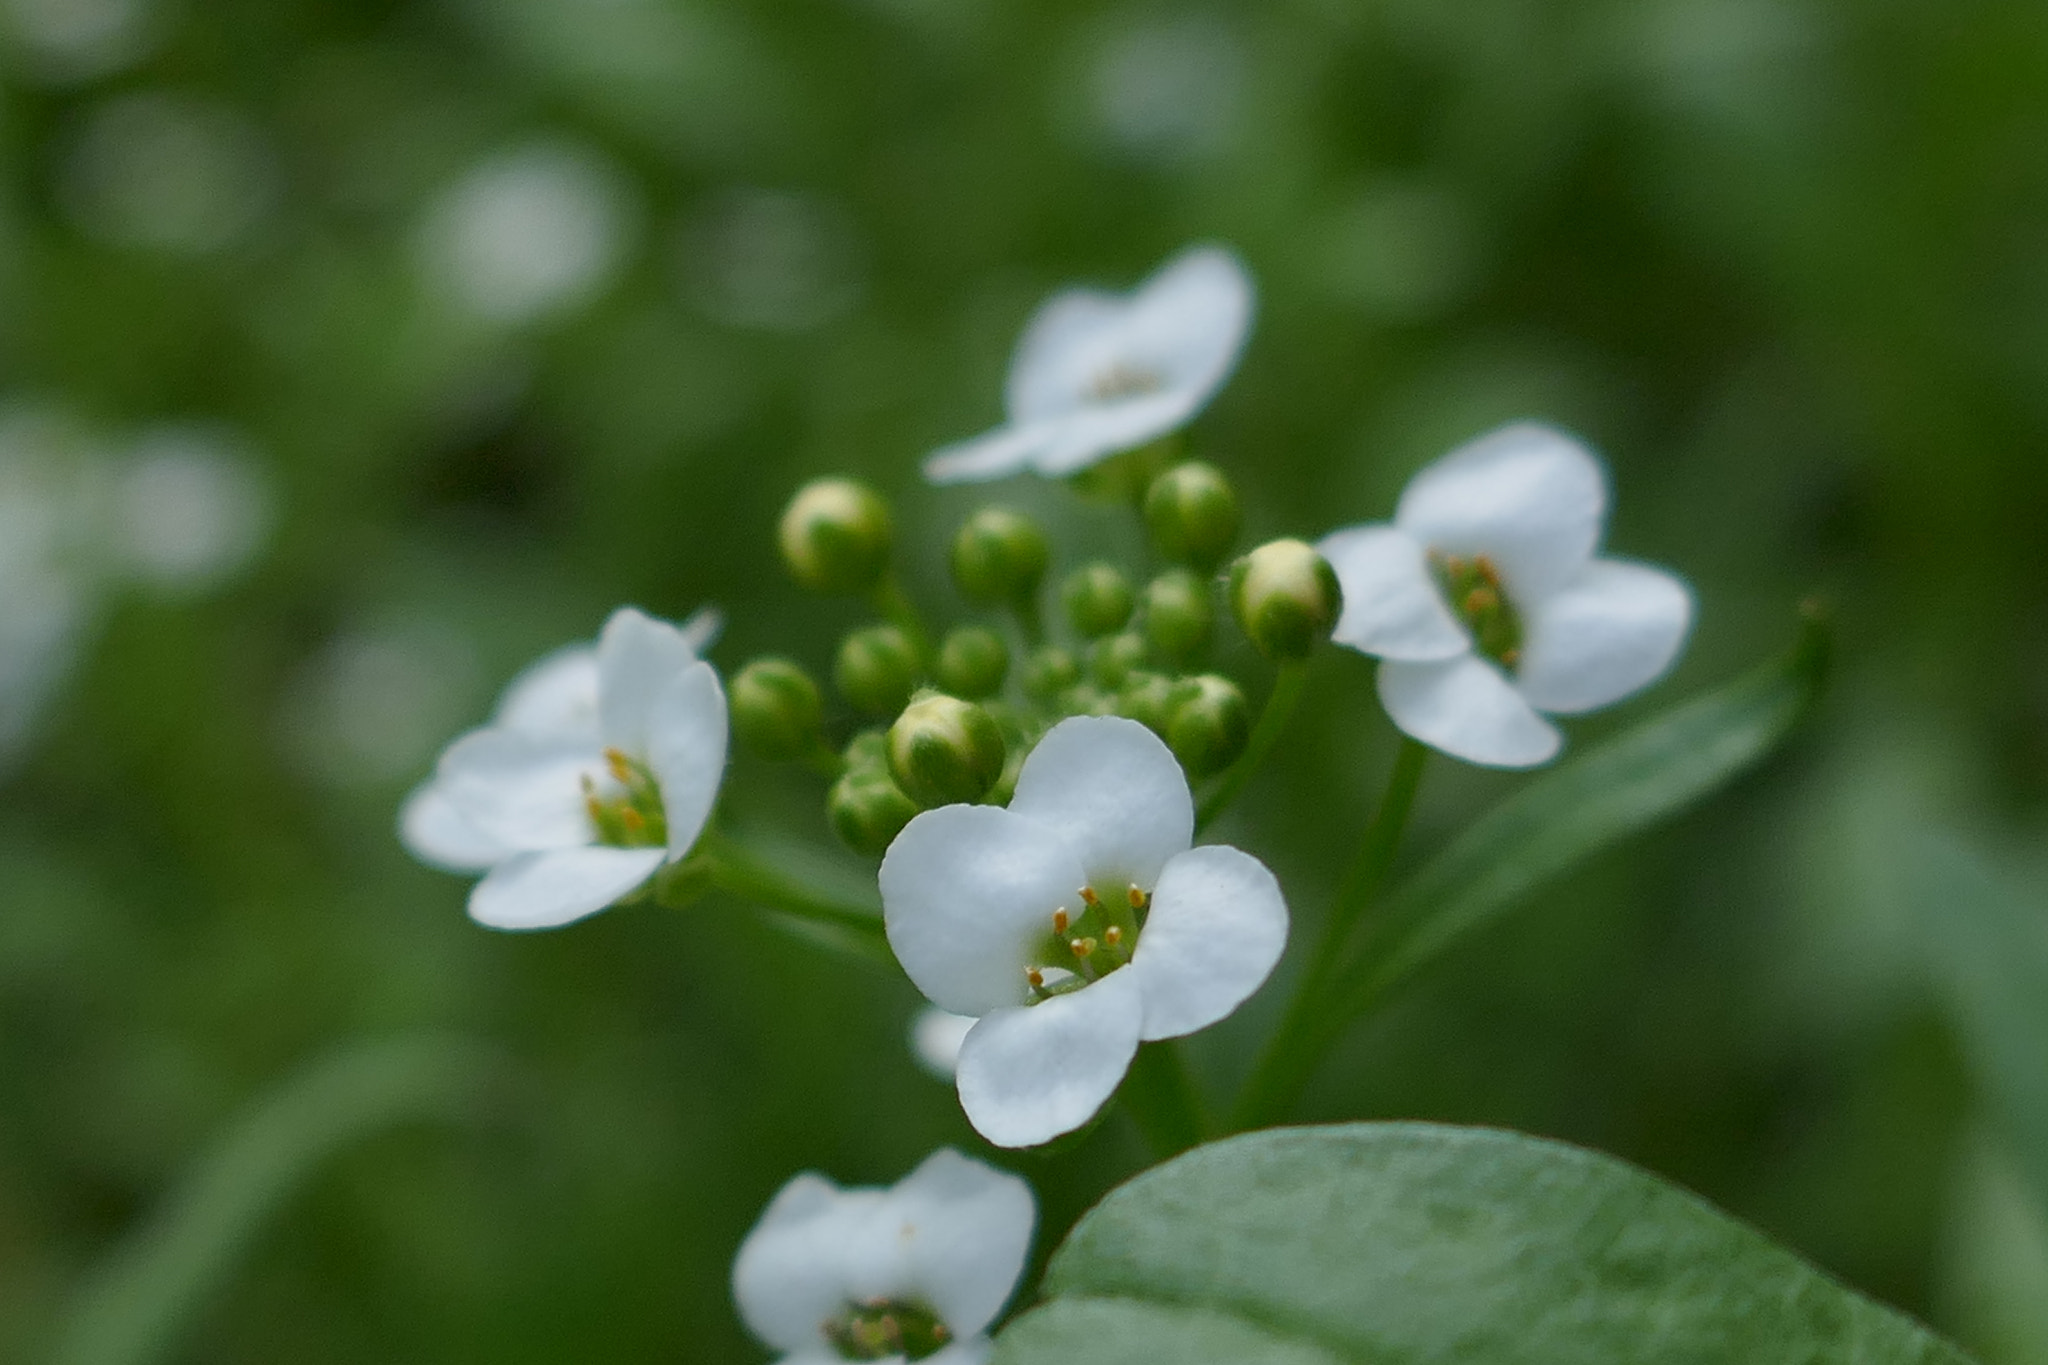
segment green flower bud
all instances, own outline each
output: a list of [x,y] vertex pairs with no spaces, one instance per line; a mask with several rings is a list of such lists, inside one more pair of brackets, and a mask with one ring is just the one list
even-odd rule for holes
[[792,760],[810,753],[821,742],[822,702],[817,684],[798,664],[783,658],[764,658],[751,661],[734,676],[728,686],[733,727],[743,744],[765,758],[778,761]]
[[1193,678],[1194,692],[1173,708],[1167,730],[1167,742],[1192,780],[1219,773],[1241,756],[1249,737],[1250,721],[1245,697],[1235,684],[1221,676],[1210,674]]
[[863,730],[853,736],[843,752],[842,759],[848,771],[864,769],[886,774],[887,766],[886,729],[877,727]]
[[1009,652],[1001,636],[987,627],[959,627],[948,634],[941,645],[936,663],[936,679],[946,692],[971,700],[979,700],[995,695],[1001,688],[1009,668]]
[[1163,674],[1144,670],[1133,670],[1127,676],[1117,696],[1117,714],[1138,721],[1165,739],[1175,703],[1183,698],[1176,688],[1175,680]]
[[888,715],[901,709],[908,701],[914,689],[919,670],[916,654],[907,636],[894,625],[874,625],[854,631],[842,641],[834,663],[834,681],[838,691],[856,710],[873,715]]
[[841,477],[813,480],[798,491],[781,518],[778,535],[780,549],[787,567],[800,584],[817,592],[856,595],[868,592],[879,582],[887,568],[893,539],[888,505],[865,485]]
[[1125,632],[1096,641],[1089,650],[1089,671],[1094,681],[1112,692],[1122,687],[1131,671],[1144,662],[1147,651],[1145,639],[1137,634]]
[[1166,660],[1180,661],[1190,657],[1207,645],[1213,629],[1213,606],[1209,582],[1187,569],[1175,569],[1164,573],[1147,585],[1144,596],[1146,638]]
[[918,806],[895,785],[885,767],[853,766],[834,783],[827,797],[827,818],[838,838],[854,851],[870,856],[881,856],[899,832],[918,812]]
[[1093,639],[1120,631],[1130,618],[1134,605],[1133,591],[1127,577],[1112,565],[1098,562],[1084,566],[1068,576],[1061,589],[1062,601],[1071,624],[1083,638]]
[[1341,608],[1341,592],[1334,570],[1311,546],[1297,539],[1280,539],[1262,545],[1233,564],[1229,592],[1236,617],[1247,638],[1269,659],[1305,658],[1335,627]]
[[1156,549],[1167,560],[1188,565],[1203,573],[1212,572],[1224,561],[1239,532],[1242,517],[1234,490],[1222,473],[1209,464],[1191,461],[1171,467],[1153,481],[1145,496],[1144,513]]
[[915,801],[926,808],[961,802],[973,802],[984,796],[1003,772],[1006,748],[1000,729],[986,711],[972,703],[935,692],[914,701],[888,730],[888,767],[898,786]]
[[1015,604],[1033,599],[1043,578],[1050,554],[1043,532],[1033,520],[1003,508],[989,507],[976,512],[960,529],[952,546],[951,567],[956,584],[968,599],[983,604]]
[[1057,646],[1046,646],[1035,651],[1025,660],[1022,677],[1022,685],[1027,695],[1042,701],[1051,700],[1080,680],[1080,667],[1070,652]]

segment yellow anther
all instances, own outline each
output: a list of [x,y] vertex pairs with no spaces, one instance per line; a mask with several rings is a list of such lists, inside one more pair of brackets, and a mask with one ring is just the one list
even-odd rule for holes
[[1463,603],[1463,609],[1469,615],[1477,616],[1497,609],[1500,603],[1499,594],[1489,587],[1475,587],[1466,596]]
[[1143,908],[1148,899],[1147,893],[1135,884],[1131,884],[1128,891],[1128,897],[1129,903],[1133,909]]
[[609,770],[614,779],[623,784],[629,783],[631,779],[630,761],[622,751],[614,747],[609,747],[604,750],[604,756]]
[[1503,651],[1500,657],[1501,663],[1510,668],[1518,667],[1520,656],[1520,649],[1510,648]]
[[1473,561],[1476,572],[1489,584],[1496,588],[1500,587],[1501,579],[1498,570],[1491,558],[1485,554],[1478,554]]
[[1029,985],[1035,989],[1043,988],[1044,978],[1041,969],[1035,966],[1026,967],[1025,974]]
[[1096,938],[1091,937],[1084,937],[1071,940],[1068,945],[1071,952],[1078,958],[1086,958],[1098,947]]
[[1099,898],[1091,887],[1082,887],[1079,893],[1082,900],[1091,907],[1099,906]]
[[1070,917],[1068,911],[1063,907],[1054,912],[1052,918],[1054,935],[1064,935],[1070,924]]
[[1120,925],[1110,925],[1105,929],[1103,937],[1105,943],[1112,948],[1119,946],[1123,937],[1123,931]]
[[636,809],[626,805],[619,811],[621,822],[630,833],[637,834],[644,831],[646,824],[644,816]]

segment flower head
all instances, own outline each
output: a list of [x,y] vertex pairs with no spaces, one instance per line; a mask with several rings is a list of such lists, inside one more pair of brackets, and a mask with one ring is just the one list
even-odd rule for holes
[[977,1018],[958,1052],[957,1085],[966,1116],[987,1139],[1004,1146],[1036,1145],[1083,1125],[1114,1092],[1141,1042],[1190,1033],[1223,1019],[1262,984],[1284,949],[1289,917],[1278,883],[1259,861],[1229,846],[1192,847],[1193,806],[1186,780],[1167,746],[1138,722],[1116,717],[1076,717],[1049,730],[1023,764],[1009,808],[958,804],[919,814],[891,844],[879,872],[887,933],[899,962],[926,997],[946,1011]]
[[1026,1182],[942,1148],[891,1189],[841,1189],[816,1174],[799,1175],[780,1191],[742,1244],[733,1271],[733,1293],[747,1326],[788,1365],[822,1365],[841,1360],[927,1361],[934,1365],[980,1365],[991,1348],[985,1333],[1014,1292],[1029,1250],[1037,1210]]
[[486,873],[470,895],[469,914],[480,923],[502,929],[555,928],[601,910],[637,889],[662,866],[689,853],[709,817],[727,759],[727,705],[718,677],[696,654],[718,627],[715,616],[703,612],[680,628],[625,607],[609,618],[596,644],[557,651],[525,671],[507,688],[492,724],[465,734],[442,753],[435,775],[410,796],[401,815],[401,837],[417,858],[447,870]]
[[1068,289],[1053,296],[1032,316],[1013,355],[1006,391],[1007,424],[934,453],[923,467],[933,483],[981,482],[1029,470],[1051,477],[1066,476],[1175,431],[1194,417],[1233,370],[1248,332],[1253,306],[1253,285],[1236,255],[1218,246],[1185,249],[1127,296],[1088,289]]
[[1598,556],[1608,493],[1601,465],[1578,441],[1548,426],[1517,423],[1476,439],[1420,471],[1403,490],[1393,523],[1349,527],[1325,537],[1317,547],[1337,572],[1344,599],[1333,640],[1381,658],[1377,690],[1392,720],[1408,735],[1467,762],[1505,768],[1533,767],[1555,757],[1563,738],[1544,714],[1578,714],[1609,705],[1653,682],[1674,663],[1690,627],[1693,598],[1681,580],[1652,566]]

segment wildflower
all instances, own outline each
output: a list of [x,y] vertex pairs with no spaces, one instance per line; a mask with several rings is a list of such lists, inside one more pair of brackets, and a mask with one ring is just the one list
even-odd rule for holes
[[1075,717],[1054,726],[1024,761],[1009,808],[958,804],[917,815],[888,848],[880,873],[886,931],[897,958],[922,993],[943,1010],[976,1018],[958,1054],[957,1085],[968,1119],[990,1141],[1010,1148],[1038,1144],[1083,1125],[1114,1092],[1141,1042],[1191,1033],[1225,1018],[1263,983],[1284,948],[1289,917],[1278,883],[1259,861],[1231,847],[1192,847],[1193,807],[1186,779],[1166,745],[1142,724],[1118,717]]
[[941,449],[926,460],[923,471],[933,483],[979,482],[1030,470],[1052,477],[1071,475],[1119,452],[1142,446],[1181,428],[1197,414],[1233,370],[1247,335],[1254,303],[1252,282],[1234,253],[1205,245],[1180,252],[1126,297],[1086,288],[1061,291],[1042,305],[1025,329],[1012,358],[1005,398],[1009,422],[982,436]]
[[634,892],[661,866],[687,855],[707,821],[723,774],[727,748],[727,706],[716,673],[696,656],[716,628],[715,617],[703,613],[680,628],[626,607],[610,617],[595,646],[561,650],[528,669],[507,689],[493,722],[458,739],[442,755],[435,775],[410,797],[401,815],[401,837],[421,861],[449,870],[485,872],[469,898],[469,914],[480,923],[500,929],[550,929],[587,916]]
[[788,1365],[815,1365],[838,1360],[914,1360],[936,1365],[980,1365],[991,1349],[986,1332],[1016,1289],[1029,1249],[1037,1211],[1029,1186],[1019,1178],[942,1148],[891,1189],[841,1189],[816,1174],[798,1175],[779,1192],[741,1246],[733,1271],[733,1293],[746,1325]]
[[1607,504],[1607,486],[1599,462],[1578,441],[1548,426],[1517,423],[1476,439],[1419,472],[1404,489],[1392,523],[1349,527],[1326,536],[1317,547],[1338,573],[1344,603],[1332,639],[1380,658],[1377,691],[1395,725],[1419,741],[1474,764],[1512,769],[1539,765],[1556,756],[1563,738],[1544,714],[1577,714],[1608,706],[1659,678],[1677,658],[1692,621],[1692,598],[1685,584],[1662,569],[1597,555]]

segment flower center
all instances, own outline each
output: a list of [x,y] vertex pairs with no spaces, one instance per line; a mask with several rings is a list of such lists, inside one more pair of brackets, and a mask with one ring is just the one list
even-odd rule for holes
[[604,751],[608,774],[616,789],[602,792],[593,778],[587,775],[582,780],[585,805],[600,845],[627,848],[664,846],[667,841],[667,822],[659,788],[649,768],[614,747]]
[[929,1308],[910,1302],[880,1298],[848,1304],[844,1312],[823,1324],[824,1333],[844,1360],[871,1361],[901,1356],[913,1361],[928,1358],[952,1342],[952,1331]]
[[1035,961],[1025,969],[1034,1003],[1082,988],[1130,962],[1151,903],[1151,895],[1132,883],[1123,891],[1102,896],[1092,887],[1082,887],[1078,894],[1081,907],[1077,914],[1064,906],[1053,912],[1050,923],[1051,932],[1038,944]]
[[1511,671],[1519,664],[1523,642],[1523,629],[1520,617],[1506,594],[1498,569],[1485,553],[1469,556],[1449,555],[1433,550],[1429,554],[1429,564],[1439,586],[1453,610],[1468,628],[1480,652]]
[[1096,402],[1107,402],[1156,392],[1163,387],[1160,377],[1153,372],[1117,361],[1092,375],[1085,391],[1088,398]]

